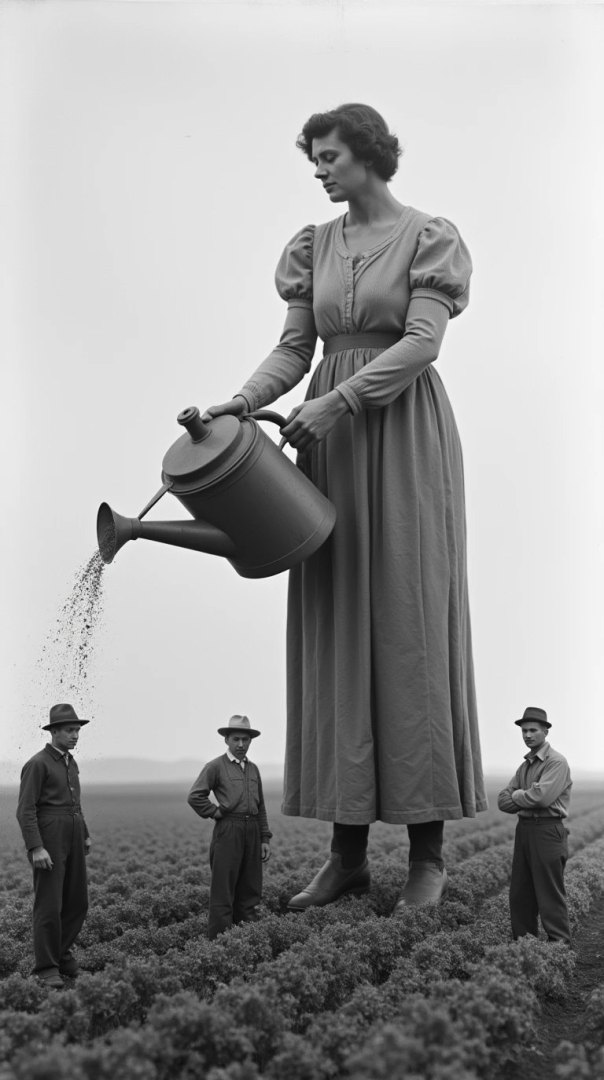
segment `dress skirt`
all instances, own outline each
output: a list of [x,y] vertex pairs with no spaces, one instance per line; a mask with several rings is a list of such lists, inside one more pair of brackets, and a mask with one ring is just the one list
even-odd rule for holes
[[[290,572],[287,637],[288,728],[283,813],[348,824],[425,822],[473,816],[487,806],[482,780],[473,669],[466,564],[466,534],[463,465],[460,441],[451,406],[438,373],[429,366],[389,405],[343,417],[324,441],[298,463],[337,508],[337,521],[331,537],[311,558]],[[323,357],[314,373],[306,398],[326,394],[380,354],[378,349],[350,349]]]

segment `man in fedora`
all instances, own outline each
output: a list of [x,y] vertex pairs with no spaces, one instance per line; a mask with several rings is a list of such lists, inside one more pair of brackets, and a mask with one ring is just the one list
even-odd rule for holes
[[17,815],[33,872],[34,901],[33,914],[34,973],[48,987],[60,989],[64,986],[62,976],[75,977],[79,971],[72,949],[86,916],[88,904],[85,858],[90,846],[90,837],[81,811],[79,771],[71,752],[77,744],[80,728],[90,721],[80,719],[70,704],[58,704],[51,707],[49,723],[42,727],[51,733],[51,742],[26,762],[22,770]]
[[[224,736],[227,752],[206,764],[189,792],[188,803],[201,818],[213,818],[215,822],[210,849],[211,880],[208,925],[208,937],[212,939],[236,923],[257,920],[256,908],[262,897],[262,863],[269,859],[271,833],[269,829],[259,770],[246,756],[251,740],[259,736],[261,732],[251,727],[248,716],[232,715],[227,726],[219,728],[218,733]],[[215,802],[210,799],[210,792],[215,796]]]
[[499,793],[498,806],[503,812],[518,814],[509,897],[513,939],[529,934],[538,936],[538,914],[549,940],[570,944],[570,930],[564,882],[564,870],[568,855],[566,819],[568,814],[572,781],[567,760],[545,740],[551,725],[543,708],[527,707],[521,719],[514,721],[521,728],[524,741],[528,749],[523,762],[506,788]]

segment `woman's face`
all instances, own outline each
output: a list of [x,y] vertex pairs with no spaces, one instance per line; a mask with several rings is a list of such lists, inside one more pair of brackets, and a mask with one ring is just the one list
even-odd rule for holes
[[320,180],[331,201],[335,203],[349,200],[362,193],[367,185],[370,166],[356,157],[347,144],[340,139],[337,128],[328,134],[312,140],[312,160],[315,166],[315,178]]

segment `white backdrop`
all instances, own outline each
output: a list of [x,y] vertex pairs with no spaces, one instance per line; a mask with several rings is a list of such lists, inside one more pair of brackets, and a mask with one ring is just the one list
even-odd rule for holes
[[[273,288],[274,267],[284,243],[299,227],[335,214],[294,141],[308,114],[350,100],[366,101],[381,110],[406,149],[392,191],[402,201],[456,221],[476,263],[470,308],[449,329],[438,366],[456,411],[465,453],[475,660],[485,764],[490,771],[512,771],[523,750],[513,721],[529,703],[546,707],[554,724],[552,740],[578,770],[602,767],[602,354],[599,316],[603,291],[603,155],[601,139],[603,8],[597,5],[330,3],[4,2],[0,7],[3,67],[0,109],[4,163],[0,176],[3,374],[2,434],[4,457],[2,558],[5,755],[17,761],[40,746],[39,726],[62,691],[40,669],[39,658],[78,568],[94,552],[96,507],[105,498],[120,512],[135,516],[159,486],[162,457],[179,432],[175,414],[192,403],[203,407],[231,396],[278,339],[285,308]],[[234,711],[247,712],[264,733],[254,748],[260,763],[283,758],[285,577],[245,582],[223,560],[139,541],[126,546],[105,574],[105,611],[96,656],[75,708],[94,719],[82,738],[81,757],[205,758],[221,751],[216,729]],[[151,516],[179,517],[178,504],[167,495]],[[302,386],[277,405],[284,413],[302,397]]]

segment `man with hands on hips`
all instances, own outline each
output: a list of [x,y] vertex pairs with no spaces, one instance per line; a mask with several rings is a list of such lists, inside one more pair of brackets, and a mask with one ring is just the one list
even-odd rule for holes
[[72,753],[78,742],[80,728],[90,721],[80,719],[70,704],[59,704],[51,707],[49,723],[42,728],[51,732],[51,742],[26,762],[22,770],[17,815],[33,872],[34,902],[33,914],[34,974],[49,988],[63,989],[63,976],[74,978],[78,973],[78,966],[72,948],[84,922],[88,906],[87,882],[85,858],[90,848],[90,839],[80,804],[79,770]]
[[211,880],[208,919],[208,938],[212,940],[235,924],[258,920],[257,908],[262,898],[262,866],[270,857],[270,841],[272,834],[269,828],[260,774],[257,766],[246,757],[251,741],[260,735],[260,731],[251,727],[248,716],[234,713],[226,727],[219,728],[218,733],[223,736],[227,747],[226,753],[206,763],[188,794],[188,804],[200,817],[213,820],[215,824],[210,847]]

